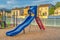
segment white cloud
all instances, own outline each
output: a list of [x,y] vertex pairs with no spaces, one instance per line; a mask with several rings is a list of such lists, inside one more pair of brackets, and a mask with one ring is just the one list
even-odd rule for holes
[[[10,8],[19,7],[23,7],[33,5],[38,5],[42,4],[49,3],[55,4],[56,2],[56,0],[23,0],[25,1],[21,0],[17,1],[19,0],[6,0],[6,4],[3,5],[2,3],[0,6],[0,8]],[[60,0],[58,0],[58,1],[59,1]]]
[[12,0],[8,0],[5,2],[7,3],[3,5],[2,3],[0,6],[0,8],[11,8],[15,6],[16,2],[17,1]]
[[18,2],[15,0],[8,0],[6,3],[9,5],[16,4]]
[[0,5],[0,8],[6,8],[6,5]]
[[12,2],[11,1],[7,1],[7,4],[11,4]]

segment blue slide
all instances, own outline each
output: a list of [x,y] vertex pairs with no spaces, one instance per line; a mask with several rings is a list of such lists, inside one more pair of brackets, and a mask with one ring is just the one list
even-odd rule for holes
[[[26,28],[33,20],[36,17],[36,14],[37,13],[36,10],[37,10],[36,6],[31,6],[28,12],[29,15],[24,22],[18,25],[15,29],[7,32],[6,33],[7,36],[14,36],[20,33],[22,30],[24,30],[24,28]],[[34,14],[34,16],[31,16],[32,13]],[[31,12],[33,12],[31,13]]]

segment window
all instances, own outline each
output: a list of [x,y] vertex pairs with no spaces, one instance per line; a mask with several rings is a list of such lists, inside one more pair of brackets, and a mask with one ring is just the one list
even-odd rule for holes
[[15,10],[13,13],[14,17],[15,15]]
[[20,15],[23,15],[24,11],[22,8],[20,11]]
[[46,11],[44,14],[43,12],[43,16],[47,16],[47,15]]
[[44,9],[47,10],[47,8]]
[[18,16],[18,11],[16,11],[16,15]]
[[1,13],[0,15],[1,17]]
[[58,14],[58,12],[55,12],[55,14]]
[[59,15],[60,11],[59,9],[57,13],[58,13]]
[[39,12],[38,10],[38,15],[41,16],[42,16],[42,14],[41,9]]

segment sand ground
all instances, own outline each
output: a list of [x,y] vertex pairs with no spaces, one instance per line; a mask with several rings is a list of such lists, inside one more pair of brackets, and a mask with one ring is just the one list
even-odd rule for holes
[[25,29],[25,33],[24,35],[22,31],[21,33],[17,35],[12,37],[8,36],[7,37],[5,33],[10,30],[14,28],[10,28],[0,29],[0,40],[60,40],[60,28],[52,27],[46,27],[46,29],[47,30],[43,31],[38,28],[38,26],[30,26]]

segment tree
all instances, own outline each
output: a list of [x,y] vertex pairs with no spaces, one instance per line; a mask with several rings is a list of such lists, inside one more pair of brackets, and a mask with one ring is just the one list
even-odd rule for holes
[[49,15],[50,15],[54,14],[55,7],[53,6],[49,8]]
[[60,7],[60,2],[57,2],[55,6],[56,8]]

